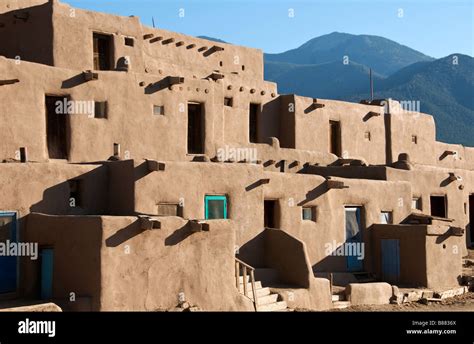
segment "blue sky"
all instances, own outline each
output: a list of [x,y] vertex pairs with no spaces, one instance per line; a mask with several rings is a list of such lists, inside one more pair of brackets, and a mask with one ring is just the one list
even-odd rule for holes
[[62,0],[75,7],[121,15],[138,15],[144,24],[151,26],[153,16],[157,27],[196,36],[203,35],[219,38],[235,44],[259,48],[269,53],[281,52],[297,47],[312,38],[336,31],[357,34],[367,34],[383,36],[437,58],[454,53],[461,53],[474,56],[474,0],[413,0],[407,1],[385,0],[211,0],[122,0],[107,1],[86,0]]

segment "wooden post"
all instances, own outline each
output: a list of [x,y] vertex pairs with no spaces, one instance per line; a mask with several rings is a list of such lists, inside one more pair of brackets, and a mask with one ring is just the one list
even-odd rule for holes
[[20,147],[20,162],[24,163],[28,162],[28,160],[27,147]]
[[255,310],[257,311],[258,303],[257,295],[256,293],[255,282],[254,271],[253,268],[250,272],[251,281],[252,287],[252,292],[255,306]]
[[248,297],[247,290],[247,268],[244,264],[243,269],[243,283],[244,295]]
[[114,143],[114,157],[119,158],[120,158],[120,144],[116,143]]
[[235,261],[235,269],[236,285],[237,288],[240,292],[240,283],[239,279],[240,275],[239,262],[237,261]]

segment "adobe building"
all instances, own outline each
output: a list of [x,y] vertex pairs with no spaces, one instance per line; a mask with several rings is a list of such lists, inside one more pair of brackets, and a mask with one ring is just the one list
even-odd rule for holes
[[137,17],[121,17],[73,8],[57,1],[5,0],[0,6],[0,123],[2,138],[0,148],[0,217],[2,242],[38,243],[38,258],[0,256],[0,290],[2,299],[51,300],[67,310],[167,310],[184,303],[206,310],[280,310],[299,307],[320,310],[332,308],[333,287],[368,281],[386,282],[398,286],[443,289],[460,285],[462,258],[474,240],[474,149],[435,141],[434,118],[428,114],[406,111],[394,100],[355,103],[278,94],[277,85],[263,79],[263,53],[259,50],[205,40],[142,25]]

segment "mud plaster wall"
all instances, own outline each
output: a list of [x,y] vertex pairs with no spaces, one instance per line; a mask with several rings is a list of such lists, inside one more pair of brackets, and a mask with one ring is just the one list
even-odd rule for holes
[[[140,230],[134,217],[103,217],[103,227],[104,239],[101,256],[102,288],[101,310],[154,310],[175,307],[178,302],[178,293],[183,292],[187,301],[192,305],[196,305],[205,310],[253,310],[253,303],[239,293],[235,286],[234,248],[235,232],[232,221],[210,220],[210,232],[191,233],[184,220],[174,217],[160,217],[161,229],[145,231]],[[127,244],[131,253],[125,254]]]
[[[350,188],[339,190],[326,190],[325,179],[319,176],[262,172],[261,167],[243,164],[171,163],[167,163],[165,171],[150,173],[137,181],[135,193],[136,211],[156,215],[157,203],[179,203],[180,199],[184,200],[183,214],[185,218],[204,218],[204,195],[209,194],[223,194],[228,196],[229,218],[238,223],[236,244],[240,247],[240,253],[246,262],[256,267],[265,267],[261,253],[263,242],[261,236],[264,225],[263,207],[265,199],[273,199],[278,201],[280,212],[280,228],[306,243],[309,257],[314,269],[318,271],[345,270],[346,263],[344,257],[325,257],[325,243],[343,243],[345,238],[344,205],[364,205],[364,221],[367,228],[380,221],[380,211],[393,211],[394,224],[402,221],[411,212],[411,186],[405,182],[390,182],[347,179],[343,181]],[[302,221],[302,205],[317,207],[317,221]],[[366,243],[366,268],[370,268],[370,228],[364,235]],[[269,178],[271,183],[258,186],[253,184],[263,178]],[[174,186],[180,185],[179,192]]]
[[[374,225],[372,229],[372,236],[375,272],[378,278],[382,278],[382,263],[381,240],[388,239],[399,239],[400,269],[399,285],[409,287],[426,287],[428,283],[427,280],[427,249],[425,245],[426,241],[426,226],[422,226],[406,225],[402,227],[387,225]],[[447,277],[451,272],[442,270],[441,274],[446,273]]]
[[[69,300],[73,292],[78,303],[80,299],[85,298],[90,310],[101,310],[102,277],[101,274],[101,245],[103,238],[101,218],[97,216],[79,217],[49,216],[35,213],[28,216],[25,239],[29,242],[37,242],[40,247],[54,248],[53,265],[53,283],[52,296],[55,301],[67,310],[76,308],[76,303]],[[39,298],[40,286],[40,260],[33,261],[27,258],[23,260],[21,276],[24,297]]]
[[[1,39],[0,50],[0,55],[17,60],[17,64],[21,61],[30,61],[50,65],[54,65],[53,52],[53,41],[52,8],[50,4],[39,5],[25,9],[17,9],[19,4],[10,4],[8,0],[6,5],[0,3],[0,35]],[[14,37],[14,39],[7,39],[10,37]],[[6,8],[7,4],[11,8]],[[22,1],[21,5],[26,3]]]

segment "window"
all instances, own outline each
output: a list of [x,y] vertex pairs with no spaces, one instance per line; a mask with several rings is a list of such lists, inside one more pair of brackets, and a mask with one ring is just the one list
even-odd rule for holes
[[112,52],[112,36],[98,33],[93,33],[93,54],[94,70],[111,70],[113,65]]
[[370,131],[366,131],[364,134],[364,139],[367,141],[371,141],[371,135]]
[[330,121],[329,124],[330,128],[329,129],[329,152],[339,157],[341,156],[341,131],[340,122],[338,121]]
[[251,103],[249,107],[249,141],[252,143],[257,143],[258,141],[258,117],[260,110],[260,104],[257,104]]
[[412,209],[419,210],[421,211],[422,209],[422,198],[420,197],[413,197],[412,200]]
[[225,97],[224,100],[224,105],[230,107],[234,106],[233,105],[233,98],[229,97]]
[[245,71],[245,65],[242,65],[242,71]]
[[165,113],[164,106],[158,105],[154,105],[153,108],[153,114],[156,115],[164,115]]
[[302,218],[303,220],[314,221],[315,223],[316,219],[316,207],[312,206],[314,207],[303,207],[302,210]]
[[227,196],[223,195],[205,195],[205,219],[227,219]]
[[58,104],[64,104],[64,101],[67,101],[69,97],[47,96],[45,97],[46,125],[46,130],[48,153],[50,159],[68,159],[68,134],[69,130],[68,125],[68,115],[66,110],[56,112]]
[[199,103],[188,103],[188,144],[188,154],[204,154],[204,123],[203,108],[203,104]]
[[157,205],[157,215],[160,216],[177,216],[182,217],[183,215],[183,208],[177,203],[161,203]]
[[380,214],[380,223],[383,224],[393,224],[393,215],[391,211],[382,211]]
[[95,102],[94,111],[94,118],[98,118],[105,119],[107,118],[107,102],[103,101],[105,102]]
[[81,207],[82,205],[82,181],[80,180],[69,180],[69,191],[70,189],[69,196],[69,204],[71,208],[77,207]]
[[134,39],[130,37],[125,37],[124,42],[125,40],[125,45],[128,46],[133,47],[134,45]]
[[411,141],[413,142],[411,143],[417,144],[417,136],[416,135],[412,135]]
[[433,216],[445,218],[447,217],[446,202],[446,196],[430,196],[430,200],[431,214]]

